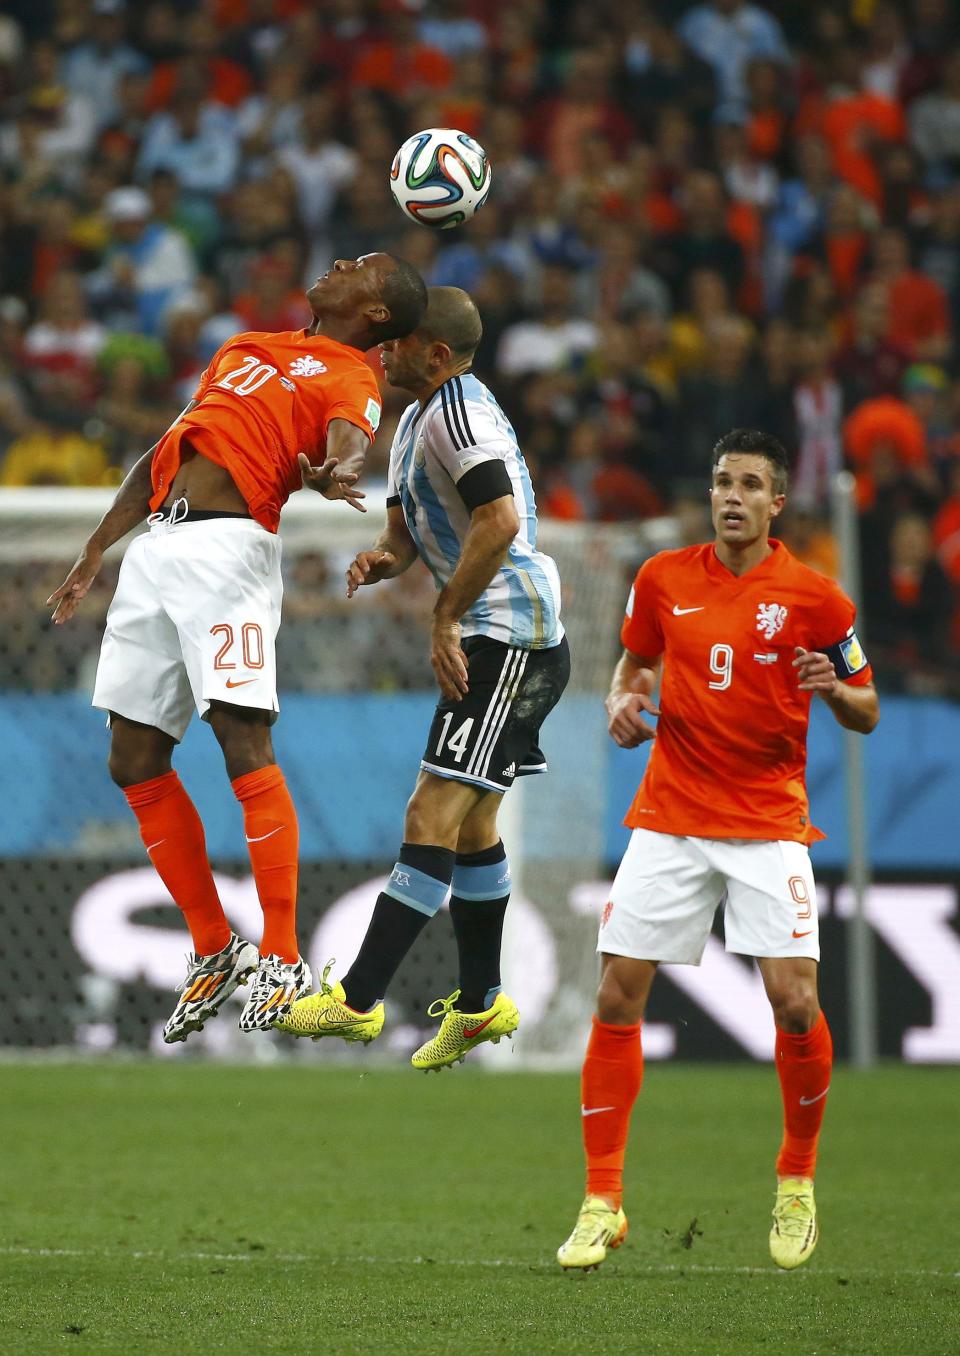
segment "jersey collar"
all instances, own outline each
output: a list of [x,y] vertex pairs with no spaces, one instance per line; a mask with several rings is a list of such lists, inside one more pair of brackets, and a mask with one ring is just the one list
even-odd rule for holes
[[708,545],[705,558],[705,566],[708,574],[715,579],[732,584],[740,584],[757,581],[778,570],[785,558],[786,549],[778,538],[769,538],[771,552],[763,561],[742,575],[735,575],[719,561],[714,542]]

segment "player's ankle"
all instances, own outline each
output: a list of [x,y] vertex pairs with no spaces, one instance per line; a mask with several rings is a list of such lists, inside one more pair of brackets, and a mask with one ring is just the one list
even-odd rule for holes
[[587,1194],[602,1201],[612,1210],[617,1211],[621,1208],[622,1202],[622,1193],[614,1193],[608,1192],[592,1191],[588,1188]]

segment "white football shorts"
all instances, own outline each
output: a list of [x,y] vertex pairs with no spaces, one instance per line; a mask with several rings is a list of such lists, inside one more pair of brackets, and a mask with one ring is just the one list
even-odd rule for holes
[[94,706],[160,729],[180,741],[195,710],[204,718],[213,700],[277,713],[275,639],[282,613],[281,542],[251,518],[216,518],[194,522],[157,522],[128,546],[107,618],[92,701]]
[[676,836],[635,828],[617,873],[600,924],[598,952],[668,963],[699,965],[717,908],[723,904],[726,951],[749,956],[820,958],[818,919],[814,879],[807,847],[794,841],[723,840]]

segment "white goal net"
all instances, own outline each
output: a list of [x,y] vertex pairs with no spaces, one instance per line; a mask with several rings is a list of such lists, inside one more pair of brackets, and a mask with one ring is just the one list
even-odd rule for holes
[[[189,945],[179,916],[143,854],[134,822],[106,771],[107,735],[89,700],[100,637],[123,549],[112,551],[99,581],[71,624],[51,628],[45,599],[71,566],[80,544],[112,497],[110,491],[37,489],[0,492],[0,723],[7,827],[0,829],[0,918],[17,971],[4,990],[12,998],[0,1020],[0,1045],[149,1050],[167,1054],[157,1038]],[[356,551],[371,544],[384,518],[383,494],[372,491],[366,517],[306,494],[294,496],[283,517],[285,601],[278,646],[281,711],[274,741],[300,814],[302,842],[300,933],[302,947],[316,969],[336,955],[338,974],[350,960],[401,839],[403,814],[436,697],[426,646],[433,585],[422,567],[346,601],[342,573]],[[542,732],[551,775],[518,783],[504,800],[503,831],[517,883],[505,934],[503,980],[521,1008],[523,1022],[512,1061],[572,1062],[579,1056],[594,989],[596,924],[610,862],[609,829],[625,808],[610,803],[610,752],[601,700],[618,652],[618,629],[629,579],[639,560],[668,541],[669,524],[626,527],[546,521],[538,543],[559,562],[573,666],[571,685]],[[244,850],[240,821],[211,732],[195,721],[175,759],[203,817],[225,907],[236,927],[257,934],[259,912]],[[427,1028],[426,1005],[455,988],[457,960],[446,912],[424,932],[390,990],[390,1027],[379,1047],[395,1059]],[[277,1037],[251,1042],[229,1020],[210,1024],[189,1047],[232,1057],[278,1058],[287,1047]],[[347,1058],[349,1051],[297,1047],[291,1058]]]

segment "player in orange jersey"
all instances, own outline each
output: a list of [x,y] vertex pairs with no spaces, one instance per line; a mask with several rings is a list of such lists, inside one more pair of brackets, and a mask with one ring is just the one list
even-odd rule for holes
[[[363,354],[375,344],[412,333],[426,309],[426,289],[418,273],[404,260],[378,253],[336,262],[306,293],[314,321],[303,330],[284,333],[244,333],[229,340],[211,360],[189,405],[171,429],[136,463],[63,584],[51,596],[56,624],[70,619],[101,567],[104,550],[149,516],[150,531],[134,540],[125,554],[104,637],[92,703],[110,713],[110,773],[129,801],[152,862],[184,916],[194,943],[179,1001],[162,1034],[167,1042],[182,1041],[214,1014],[238,985],[257,972],[239,1022],[242,1031],[264,1030],[286,1015],[294,999],[312,985],[296,939],[298,828],[296,812],[273,753],[270,728],[277,716],[275,641],[281,610],[280,544],[276,534],[282,505],[302,485],[363,511],[357,480],[380,417],[379,389]],[[195,709],[212,726],[243,813],[245,836],[265,921],[260,949],[231,931],[208,863],[202,821],[172,767],[172,754]]]
[[[785,1130],[777,1164],[778,1188],[769,1248],[776,1264],[790,1269],[808,1258],[818,1238],[812,1179],[832,1060],[831,1037],[817,998],[818,922],[808,845],[823,836],[810,822],[805,784],[806,741],[811,696],[821,697],[844,728],[869,734],[880,716],[870,668],[856,636],[854,606],[834,582],[798,562],[769,532],[786,501],[787,457],[777,439],[756,430],[734,429],[714,447],[711,495],[714,542],[656,555],[641,566],[631,591],[621,635],[624,648],[607,699],[610,735],[623,748],[655,740],[645,776],[625,821],[633,832],[600,922],[602,978],[582,1075],[582,1121],[587,1163],[587,1193],[576,1227],[557,1255],[564,1268],[595,1268],[627,1232],[621,1201],[623,1164],[630,1114],[642,1082],[641,1020],[659,963],[699,964],[718,904],[724,903],[726,949],[756,957],[776,1024],[775,1053],[783,1100]],[[659,707],[653,695],[662,668]],[[655,729],[644,717],[660,716]]]

